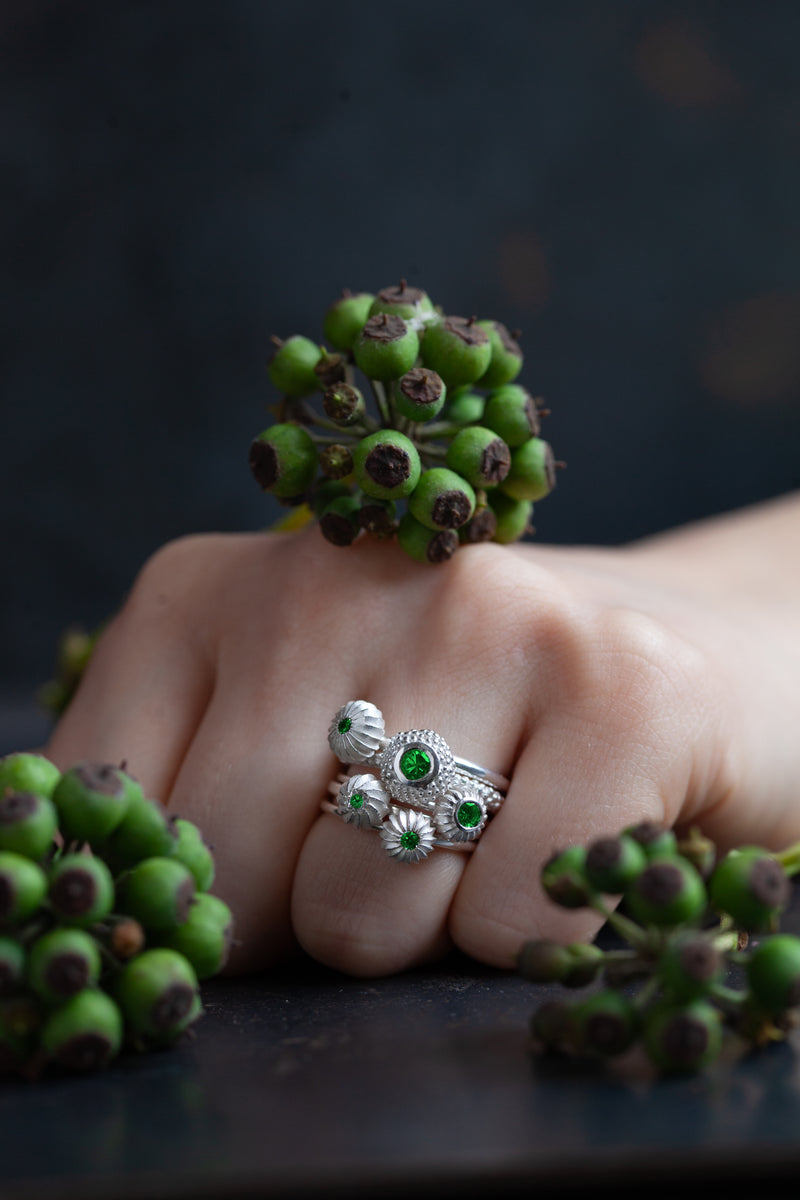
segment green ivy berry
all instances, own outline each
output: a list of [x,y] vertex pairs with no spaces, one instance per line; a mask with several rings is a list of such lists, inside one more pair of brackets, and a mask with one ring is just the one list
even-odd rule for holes
[[322,356],[322,348],[306,337],[299,335],[295,335],[281,342],[278,340],[277,348],[268,365],[268,373],[271,381],[278,390],[291,397],[303,397],[311,394],[319,388],[319,380],[314,369]]
[[623,832],[626,836],[633,838],[643,849],[648,859],[674,855],[677,851],[677,838],[673,831],[652,821],[644,821],[626,828]]
[[147,799],[143,795],[134,798],[124,819],[108,840],[104,848],[104,856],[115,872],[131,867],[143,859],[158,856],[169,857],[175,848],[177,837],[173,822],[160,801]]
[[385,382],[399,378],[413,367],[419,352],[419,339],[415,330],[400,317],[383,312],[369,318],[354,344],[353,351],[357,365],[368,378]]
[[178,837],[170,855],[184,865],[193,875],[197,889],[201,892],[207,892],[213,884],[215,875],[215,864],[210,846],[206,843],[198,826],[184,818],[176,818],[173,823],[173,828]]
[[417,521],[431,529],[456,529],[468,521],[475,509],[475,494],[469,483],[461,476],[448,468],[436,467],[422,472],[417,485],[408,500],[408,508]]
[[458,530],[460,543],[469,544],[477,544],[494,540],[497,532],[497,518],[493,509],[486,504],[481,504],[476,501],[476,509],[471,519]]
[[555,460],[550,445],[540,438],[532,437],[511,452],[511,469],[501,485],[506,494],[518,500],[536,501],[545,497],[554,489],[556,482]]
[[315,478],[317,466],[317,450],[310,433],[300,425],[292,423],[279,423],[264,431],[255,438],[250,447],[249,463],[253,476],[260,487],[280,498],[291,498],[304,494],[311,486]]
[[441,378],[436,372],[424,367],[414,367],[398,380],[395,396],[395,406],[400,415],[414,422],[426,422],[438,415],[444,406],[446,397],[446,388]]
[[641,871],[647,863],[646,854],[637,841],[623,834],[616,837],[602,837],[595,840],[588,846],[584,869],[586,877],[592,889],[599,892],[610,894],[622,893]]
[[540,421],[536,401],[526,389],[518,385],[507,385],[492,392],[486,401],[482,423],[504,439],[510,447],[517,448],[540,433]]
[[7,996],[17,990],[24,976],[25,968],[25,951],[20,943],[12,938],[0,936],[0,997]]
[[572,965],[571,956],[566,946],[550,940],[533,940],[524,944],[517,958],[518,973],[524,978],[537,983],[557,983],[562,981]]
[[24,921],[33,914],[43,901],[47,891],[47,878],[43,870],[35,863],[28,858],[9,851],[0,851],[0,928],[7,928]]
[[448,392],[444,414],[447,420],[453,423],[474,424],[481,424],[487,399],[467,386],[462,387]]
[[34,860],[42,859],[53,844],[58,822],[57,810],[51,800],[35,793],[8,789],[0,798],[0,850],[12,851]]
[[366,532],[379,538],[388,538],[394,536],[397,530],[396,513],[396,506],[394,501],[373,499],[363,503],[359,513],[359,524]]
[[729,914],[740,929],[750,932],[766,931],[772,929],[780,913],[788,903],[791,891],[789,880],[782,865],[772,854],[760,847],[742,847],[727,854],[713,871],[709,883],[709,893],[712,905],[719,912]]
[[324,335],[326,340],[339,350],[348,351],[369,317],[371,306],[375,297],[370,293],[362,292],[353,294],[346,290],[341,297],[330,306],[324,318]]
[[577,942],[568,944],[566,948],[569,956],[569,965],[561,981],[563,986],[571,988],[581,988],[594,981],[603,967],[605,960],[605,954],[600,948],[593,944]]
[[461,475],[475,488],[492,488],[506,478],[511,466],[511,453],[506,443],[493,431],[481,426],[469,426],[456,433],[447,449],[446,458],[447,467]]
[[45,1022],[41,1031],[41,1046],[48,1058],[58,1066],[74,1071],[93,1071],[103,1068],[118,1053],[122,1043],[123,1029],[122,1015],[114,1001],[105,991],[89,988],[77,993],[52,1012]]
[[639,1031],[639,1018],[637,1010],[631,999],[619,991],[606,989],[588,998],[573,1008],[573,1024],[576,1047],[581,1053],[605,1058],[616,1056],[628,1050],[633,1043]]
[[591,903],[592,891],[585,874],[586,847],[579,845],[574,845],[563,851],[553,854],[543,866],[541,872],[541,881],[543,889],[551,900],[562,907],[571,908],[585,907]]
[[27,976],[30,987],[48,1004],[58,1004],[88,987],[95,987],[98,983],[101,971],[101,958],[97,943],[89,934],[80,929],[56,928],[40,936],[30,947]]
[[800,1005],[800,938],[789,934],[777,934],[762,941],[747,955],[746,974],[751,993],[760,1008],[772,1016],[777,1016],[789,1009]]
[[401,280],[400,285],[391,286],[381,289],[373,300],[370,310],[370,316],[386,313],[395,315],[407,320],[424,321],[426,315],[434,313],[433,305],[427,294],[421,289],[407,285],[406,280]]
[[326,390],[323,396],[323,407],[326,414],[331,420],[345,427],[356,424],[363,420],[366,410],[366,405],[363,394],[358,388],[344,382],[338,382]]
[[310,499],[310,504],[315,515],[319,517],[330,502],[334,499],[351,494],[350,486],[341,480],[324,479],[319,481],[315,487]]
[[459,547],[458,533],[451,529],[435,531],[420,523],[409,511],[400,518],[397,533],[398,542],[405,553],[418,562],[437,564],[449,560]]
[[449,389],[473,383],[485,373],[491,358],[491,343],[486,331],[479,326],[475,320],[458,317],[446,317],[441,320],[430,324],[425,331],[421,348],[423,364],[439,374]]
[[418,452],[412,441],[401,433],[391,430],[380,430],[362,439],[356,446],[353,453],[353,462],[355,477],[360,488],[369,496],[381,499],[396,499],[410,495],[416,487],[420,477],[421,467]]
[[705,1000],[696,1000],[686,1004],[664,1004],[655,1007],[645,1014],[643,1040],[646,1051],[652,1062],[664,1073],[691,1072],[703,1068],[717,1057],[722,1047],[722,1027],[720,1012]]
[[146,931],[166,932],[187,920],[195,895],[196,887],[194,876],[182,862],[164,857],[151,857],[140,862],[119,879],[117,890],[117,902],[119,910],[139,921]]
[[122,821],[133,798],[142,795],[141,786],[119,769],[108,764],[84,762],[78,764],[64,773],[53,793],[53,801],[58,811],[60,829],[66,839],[87,842],[94,848],[98,848]]
[[493,540],[498,543],[507,544],[521,539],[531,528],[531,520],[533,513],[533,503],[525,500],[516,500],[502,492],[498,487],[487,492],[487,501],[496,518],[496,528]]
[[175,929],[161,937],[161,944],[182,953],[193,967],[199,979],[205,979],[219,972],[227,962],[233,931],[233,919],[229,907],[218,898],[206,892],[197,896],[186,921]]
[[672,1001],[689,1001],[706,995],[710,987],[721,980],[725,969],[724,959],[709,936],[695,930],[685,930],[672,937],[661,954],[658,964],[658,973],[665,991]]
[[182,1031],[199,1012],[197,1005],[198,985],[196,973],[184,955],[172,949],[156,947],[144,951],[121,969],[114,985],[115,994],[126,1019],[137,1032],[156,1037]]
[[360,532],[359,516],[361,509],[361,501],[356,496],[348,495],[335,498],[330,501],[321,514],[319,520],[320,529],[327,541],[336,546],[350,546]]
[[485,330],[489,337],[491,348],[491,356],[489,365],[478,381],[479,386],[489,389],[509,383],[519,374],[523,364],[523,355],[518,342],[503,323],[491,320],[482,320],[477,323]]
[[102,859],[84,854],[70,854],[63,857],[55,864],[50,873],[48,896],[50,906],[57,919],[67,925],[85,928],[103,919],[111,912],[114,901],[114,885],[110,870]]
[[694,866],[686,860],[676,855],[670,858],[660,858],[649,861],[624,892],[626,903],[632,916],[643,924],[659,926],[672,926],[686,923],[697,919],[705,912],[707,905],[707,896],[704,882]]
[[13,791],[31,792],[50,799],[61,776],[59,769],[43,755],[25,752],[16,752],[0,758],[0,794],[10,787]]

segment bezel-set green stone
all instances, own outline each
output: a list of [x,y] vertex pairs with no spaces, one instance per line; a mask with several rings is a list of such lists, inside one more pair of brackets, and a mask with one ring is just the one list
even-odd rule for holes
[[[397,735],[389,741],[378,761],[384,786],[395,801],[432,812],[438,796],[449,787],[455,765],[453,754],[445,741],[432,730],[408,730]],[[420,770],[428,760],[427,770]]]
[[434,815],[434,822],[438,835],[452,842],[474,841],[482,833],[488,818],[488,811],[486,801],[477,793],[459,789],[450,791],[441,796],[437,803]]

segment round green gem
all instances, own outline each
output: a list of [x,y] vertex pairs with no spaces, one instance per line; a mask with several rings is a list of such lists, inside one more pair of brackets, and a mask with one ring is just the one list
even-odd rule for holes
[[402,755],[399,762],[400,772],[410,781],[415,781],[421,779],[429,773],[432,767],[432,762],[430,754],[420,747],[413,747],[406,750]]
[[347,733],[350,729],[353,721],[347,717],[345,717],[339,721],[337,728],[339,733],[343,734]]
[[349,799],[350,807],[357,810],[363,806],[365,798],[363,794],[359,792],[354,792]]
[[455,815],[457,823],[464,829],[472,829],[479,825],[482,818],[481,806],[477,803],[473,801],[464,801],[458,808]]
[[412,830],[406,830],[400,837],[400,845],[407,850],[413,850],[417,848],[420,840],[419,834]]

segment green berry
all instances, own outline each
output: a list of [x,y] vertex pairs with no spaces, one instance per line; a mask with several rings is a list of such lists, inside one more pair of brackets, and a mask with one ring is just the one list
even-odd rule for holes
[[510,447],[516,448],[540,433],[540,423],[536,401],[526,389],[518,385],[507,385],[492,392],[486,401],[483,424],[502,437]]
[[401,317],[383,312],[369,318],[354,344],[353,351],[357,365],[368,378],[381,381],[398,379],[413,367],[419,352],[419,339],[415,330]]
[[199,1012],[197,1004],[198,984],[196,973],[185,956],[172,949],[157,947],[144,951],[121,969],[115,983],[115,994],[126,1019],[136,1032],[157,1037],[182,1031]]
[[593,944],[577,942],[569,944],[565,947],[569,956],[569,965],[561,981],[564,986],[572,988],[581,988],[594,981],[605,963],[605,954],[601,949]]
[[380,538],[387,538],[393,536],[397,531],[396,514],[396,506],[394,501],[373,499],[363,502],[359,514],[359,526],[368,533]]
[[141,787],[121,770],[108,764],[82,762],[64,773],[53,793],[53,801],[58,811],[60,829],[66,839],[87,842],[97,849],[123,820],[133,798],[141,795]]
[[164,932],[169,931],[186,920],[195,897],[196,885],[194,877],[189,869],[176,859],[161,857],[151,857],[140,862],[119,879],[117,889],[117,901],[119,910],[139,921],[146,931]]
[[415,423],[428,421],[439,414],[444,406],[446,397],[446,388],[441,378],[436,372],[424,367],[414,367],[399,379],[395,395],[395,406],[400,415]]
[[356,496],[348,495],[335,498],[325,507],[319,518],[320,529],[327,541],[336,546],[349,546],[360,533],[359,515],[361,510],[361,502]]
[[691,1072],[702,1068],[717,1058],[722,1046],[722,1027],[720,1012],[705,1000],[697,1000],[684,1004],[662,1004],[645,1014],[643,1039],[646,1051],[652,1062],[664,1073]]
[[363,394],[358,388],[344,382],[338,382],[326,390],[323,397],[323,407],[326,414],[331,420],[343,426],[349,426],[362,421],[366,411],[366,405]]
[[10,754],[0,759],[0,794],[9,788],[15,791],[30,792],[50,798],[61,776],[60,772],[56,766],[41,754],[19,752]]
[[409,285],[402,279],[399,286],[391,286],[381,289],[374,299],[370,308],[370,316],[383,313],[387,313],[399,316],[406,320],[424,320],[426,315],[434,313],[433,305],[427,294],[421,289]]
[[518,342],[503,323],[490,320],[482,320],[477,323],[488,333],[491,346],[491,356],[489,366],[478,381],[479,386],[486,388],[495,388],[508,383],[519,375],[523,362],[523,356]]
[[110,870],[102,859],[87,854],[70,854],[63,857],[55,864],[50,873],[48,896],[50,906],[57,919],[67,925],[85,928],[103,919],[111,912],[114,902],[114,885]]
[[322,348],[309,339],[300,335],[295,335],[277,344],[277,348],[268,366],[269,377],[274,386],[286,395],[292,397],[303,397],[311,394],[318,389],[319,383],[315,368],[322,356]]
[[160,938],[161,944],[179,952],[191,963],[199,979],[205,979],[219,972],[226,963],[230,949],[233,927],[233,919],[229,907],[218,898],[206,892],[197,896],[186,921],[178,927]]
[[486,401],[484,396],[477,392],[471,390],[469,386],[464,386],[448,393],[444,414],[447,420],[454,423],[473,423],[478,424],[482,422]]
[[740,929],[750,932],[768,931],[773,928],[780,913],[789,902],[791,891],[789,880],[781,863],[769,852],[759,847],[742,847],[727,854],[713,871],[709,883],[709,893],[712,905],[718,912],[728,914]]
[[592,891],[585,876],[586,847],[579,845],[575,845],[555,854],[543,865],[541,872],[541,881],[544,891],[553,902],[563,907],[574,908],[587,906],[592,900]]
[[707,908],[707,897],[705,884],[694,866],[686,860],[676,855],[670,858],[661,858],[649,861],[625,891],[625,900],[631,915],[642,924],[653,925],[662,927],[683,924],[700,918]]
[[347,361],[343,355],[337,353],[331,354],[323,346],[321,356],[314,369],[318,388],[327,391],[333,387],[344,383],[346,379]]
[[332,481],[340,481],[345,479],[353,473],[353,455],[351,450],[347,445],[336,443],[323,448],[319,455],[319,466],[325,476]]
[[419,562],[437,564],[449,560],[459,547],[458,533],[450,529],[435,531],[420,523],[410,512],[405,512],[401,518],[398,527],[397,536],[400,546],[407,555]]
[[310,501],[314,513],[318,518],[332,500],[351,494],[350,486],[341,480],[323,479],[317,483]]
[[12,938],[0,936],[0,997],[9,995],[16,991],[23,979],[25,970],[25,951],[20,943]]
[[342,296],[329,307],[324,319],[324,335],[326,340],[339,350],[348,351],[369,317],[371,306],[375,297],[370,293],[361,292],[355,294],[345,291]]
[[674,855],[678,850],[676,835],[673,831],[652,821],[644,821],[623,830],[624,835],[631,837],[642,847],[648,859]]
[[673,1001],[687,1001],[699,998],[706,994],[711,986],[721,980],[725,967],[722,955],[708,936],[693,930],[685,930],[672,937],[659,958],[658,973],[665,991]]
[[507,544],[519,540],[530,530],[533,511],[533,505],[530,501],[513,499],[497,488],[489,491],[487,497],[488,504],[494,513],[496,520],[496,528],[493,540],[498,543]]
[[436,467],[422,472],[417,485],[408,500],[408,508],[417,521],[431,529],[456,529],[468,521],[475,509],[475,494],[469,483],[461,476],[448,468]]
[[300,425],[292,423],[279,423],[262,432],[251,444],[249,455],[249,464],[255,480],[263,490],[270,492],[279,498],[289,499],[306,493],[313,483],[317,468],[317,451],[310,433]]
[[506,478],[511,466],[511,453],[507,444],[493,431],[481,426],[469,426],[456,433],[447,449],[446,458],[447,467],[461,475],[475,488],[492,488]]
[[624,834],[617,837],[605,837],[596,839],[588,846],[585,864],[585,873],[590,886],[596,891],[611,894],[621,894],[646,865],[647,859],[645,852],[638,842]]
[[800,938],[789,934],[777,934],[762,941],[747,955],[746,974],[751,993],[760,1008],[772,1016],[777,1016],[789,1009],[800,1005]]
[[562,982],[573,962],[567,946],[548,940],[533,940],[524,944],[518,956],[517,967],[520,975],[524,978],[537,983],[551,983]]
[[173,823],[173,828],[177,836],[177,841],[172,850],[171,856],[184,865],[193,875],[198,892],[207,892],[213,884],[215,875],[215,864],[210,846],[205,842],[198,826],[185,818],[176,818]]
[[57,811],[52,801],[41,795],[32,792],[7,790],[0,797],[0,850],[12,851],[34,860],[42,859],[53,844],[58,822]]
[[118,1053],[122,1043],[123,1031],[122,1014],[113,999],[103,990],[88,988],[73,996],[49,1015],[41,1031],[41,1046],[48,1058],[57,1065],[70,1070],[91,1071],[103,1068]]
[[362,439],[356,446],[353,453],[354,476],[360,488],[369,496],[381,499],[396,499],[410,495],[414,490],[419,480],[421,468],[418,452],[412,441],[401,433],[391,430],[380,430]]
[[170,857],[178,840],[173,823],[160,801],[147,799],[142,795],[133,799],[125,817],[106,843],[103,853],[115,873],[132,866],[144,859],[156,856]]
[[573,1024],[576,1047],[581,1053],[594,1056],[611,1057],[621,1054],[630,1048],[639,1030],[639,1017],[633,1002],[624,994],[616,990],[606,989],[588,998],[573,1008]]
[[48,1004],[58,1004],[85,988],[97,986],[100,977],[101,966],[100,952],[96,941],[87,933],[80,929],[64,928],[55,928],[37,939],[30,948],[27,974],[30,987]]
[[423,339],[421,349],[423,364],[439,374],[449,389],[473,383],[481,377],[488,368],[491,357],[491,342],[485,330],[479,326],[475,320],[458,317],[446,317],[427,326]]
[[555,486],[555,462],[552,450],[548,443],[537,437],[532,437],[511,452],[511,468],[501,486],[506,494],[518,500],[538,501],[548,495]]
[[39,866],[28,858],[9,851],[0,851],[0,929],[9,927],[24,921],[33,914],[43,901],[47,892],[47,876]]

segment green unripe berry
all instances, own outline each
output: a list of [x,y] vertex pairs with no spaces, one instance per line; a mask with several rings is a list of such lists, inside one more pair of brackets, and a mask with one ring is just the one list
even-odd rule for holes
[[268,365],[268,374],[271,381],[278,390],[291,397],[303,397],[311,394],[319,388],[319,381],[314,369],[322,356],[322,348],[309,339],[300,335],[294,335],[279,344]]
[[469,386],[465,386],[453,391],[449,391],[444,415],[448,421],[455,423],[482,423],[486,400],[483,395],[471,390]]
[[330,502],[335,499],[352,494],[350,486],[341,480],[324,479],[318,482],[311,497],[310,504],[315,515],[319,517]]
[[412,441],[401,433],[391,430],[380,430],[362,439],[356,446],[353,453],[353,467],[356,480],[360,488],[369,496],[381,499],[396,499],[410,495],[416,487],[420,476],[421,466],[418,452]]
[[674,855],[678,852],[677,839],[673,831],[652,821],[644,821],[635,825],[625,828],[623,833],[632,838],[642,847],[648,859]]
[[556,485],[555,461],[552,449],[548,443],[539,438],[533,437],[511,452],[511,468],[501,486],[506,494],[518,500],[538,501],[548,495]]
[[362,292],[354,294],[345,291],[342,297],[333,303],[328,309],[324,319],[324,335],[326,340],[339,350],[349,351],[368,318],[374,297],[371,293]]
[[552,983],[561,982],[572,965],[572,959],[567,946],[549,940],[533,940],[524,944],[517,958],[518,973],[524,978],[537,983]]
[[406,320],[424,321],[425,316],[434,312],[433,306],[427,294],[421,289],[407,285],[406,280],[401,280],[400,285],[390,286],[382,289],[378,292],[371,305],[369,315],[387,313],[399,316]]
[[361,502],[356,496],[348,495],[336,498],[329,502],[321,514],[319,520],[320,528],[323,535],[331,544],[339,546],[350,546],[360,532],[359,516],[361,509]]
[[552,901],[562,907],[575,908],[587,906],[592,900],[592,891],[585,876],[586,847],[579,845],[575,845],[551,856],[541,869],[541,881],[544,891]]
[[469,483],[461,476],[448,468],[436,467],[422,472],[417,485],[408,500],[408,508],[417,521],[431,529],[456,529],[468,521],[475,509],[475,494]]
[[400,546],[407,555],[419,562],[437,564],[449,560],[459,547],[458,533],[451,529],[435,531],[420,523],[410,512],[405,512],[401,518],[398,527],[397,536]]
[[496,390],[487,398],[483,418],[483,424],[502,437],[510,447],[517,448],[540,432],[539,414],[535,400],[526,389],[518,385],[507,385]]
[[438,415],[444,406],[446,397],[446,387],[438,374],[426,367],[414,367],[403,375],[398,382],[395,397],[395,406],[400,415],[414,422],[426,422]]
[[722,1047],[722,1027],[720,1012],[705,1000],[696,1000],[686,1004],[669,1004],[659,1005],[645,1014],[643,1040],[646,1051],[652,1062],[664,1073],[691,1072],[703,1068],[717,1057]]
[[20,943],[12,938],[0,936],[0,997],[6,996],[17,990],[24,976],[25,968],[25,951]]
[[371,500],[363,502],[359,514],[359,521],[360,527],[370,534],[379,538],[388,538],[394,536],[397,530],[395,502],[390,500],[379,500],[373,497]]
[[468,320],[460,317],[446,317],[427,327],[422,341],[421,352],[423,364],[439,374],[449,389],[473,383],[485,373],[491,358],[491,343],[487,334],[473,319]]
[[51,800],[37,793],[7,789],[0,797],[0,850],[12,851],[34,860],[42,859],[53,844],[58,822],[57,810]]
[[102,859],[84,854],[71,854],[63,857],[55,864],[50,873],[48,896],[50,906],[57,919],[67,925],[85,928],[103,919],[111,912],[114,901],[114,884],[109,868]]
[[477,323],[488,333],[491,346],[491,355],[489,366],[478,381],[479,386],[486,388],[495,388],[511,382],[520,372],[523,362],[523,355],[518,342],[503,323],[491,320],[482,320]]
[[227,962],[233,931],[233,920],[231,912],[227,905],[217,897],[205,892],[197,896],[186,921],[177,928],[160,938],[162,944],[183,954],[193,967],[199,980],[205,979],[219,972]]
[[194,876],[183,863],[171,858],[153,857],[141,861],[119,880],[117,888],[117,901],[119,910],[139,921],[145,930],[157,932],[169,931],[187,919],[195,896],[196,886]]
[[772,854],[760,847],[743,847],[727,854],[713,871],[709,883],[709,893],[712,905],[718,912],[728,914],[740,929],[750,932],[766,931],[772,929],[780,913],[787,906],[791,892],[790,884],[784,868]]
[[87,842],[94,848],[98,848],[124,819],[133,798],[142,795],[141,787],[121,770],[108,764],[84,762],[78,764],[64,773],[53,793],[53,801],[58,811],[60,829],[66,839]]
[[143,795],[134,798],[124,819],[111,836],[104,848],[104,855],[115,873],[132,866],[144,859],[156,856],[169,857],[173,852],[177,839],[173,823],[162,804],[156,800],[146,799]]
[[57,1065],[70,1070],[91,1071],[101,1069],[118,1053],[122,1043],[123,1029],[122,1014],[112,998],[102,990],[90,988],[76,994],[50,1014],[41,1031],[41,1046],[48,1058]]
[[11,753],[0,759],[0,794],[9,788],[15,791],[30,792],[50,798],[61,776],[59,769],[43,755],[25,752]]
[[173,823],[173,828],[177,836],[177,842],[173,848],[171,856],[184,865],[193,875],[197,889],[201,892],[207,892],[213,884],[215,875],[215,866],[211,848],[204,840],[200,829],[193,823],[183,818],[176,818]]
[[576,1048],[584,1054],[611,1057],[621,1054],[630,1048],[639,1031],[639,1017],[633,1002],[624,994],[616,990],[606,989],[588,998],[573,1008],[573,1025]]
[[57,1004],[86,988],[95,987],[98,983],[101,971],[100,951],[96,942],[89,934],[80,929],[56,928],[38,938],[30,948],[27,976],[30,987],[48,1004]]
[[47,878],[43,870],[35,863],[28,858],[9,851],[1,851],[0,856],[0,928],[7,928],[25,920],[33,914],[43,901],[47,892]]
[[493,430],[480,426],[469,426],[456,433],[447,449],[446,458],[447,467],[461,475],[475,488],[493,488],[505,479],[511,467],[511,453],[506,443]]
[[419,339],[415,330],[400,317],[383,312],[370,317],[354,344],[353,351],[357,365],[368,378],[381,381],[398,379],[413,367],[419,352]]
[[590,886],[596,891],[609,894],[621,894],[646,865],[647,859],[645,852],[636,840],[623,834],[617,837],[605,837],[596,839],[588,846],[585,864],[585,873]]
[[711,986],[721,980],[726,966],[722,956],[709,937],[693,930],[683,931],[671,939],[660,956],[658,967],[658,973],[665,991],[673,1001],[689,1001],[707,994]]
[[746,976],[753,997],[761,1009],[772,1016],[777,1016],[789,1009],[800,1005],[800,938],[789,934],[778,934],[760,942],[748,955],[746,965]]
[[498,488],[489,491],[487,497],[488,503],[496,517],[496,528],[493,540],[501,544],[507,544],[519,540],[530,530],[533,511],[533,505],[531,501],[513,499]]
[[310,433],[300,425],[292,423],[279,423],[259,434],[251,444],[249,455],[249,465],[255,480],[263,490],[270,492],[279,498],[289,499],[306,493],[313,483],[317,468],[317,450]]
[[323,407],[326,414],[331,420],[345,427],[351,425],[356,424],[363,419],[366,411],[366,404],[362,392],[357,388],[344,382],[339,382],[328,388],[325,392],[323,398]]
[[115,983],[115,994],[126,1019],[137,1032],[156,1037],[182,1031],[200,1011],[196,1004],[198,985],[196,973],[185,956],[172,949],[156,947],[144,951],[121,969]]
[[673,857],[650,860],[625,891],[625,900],[631,915],[642,924],[654,925],[662,927],[683,924],[700,918],[707,908],[707,896],[704,882],[694,866],[686,860],[677,855]]

